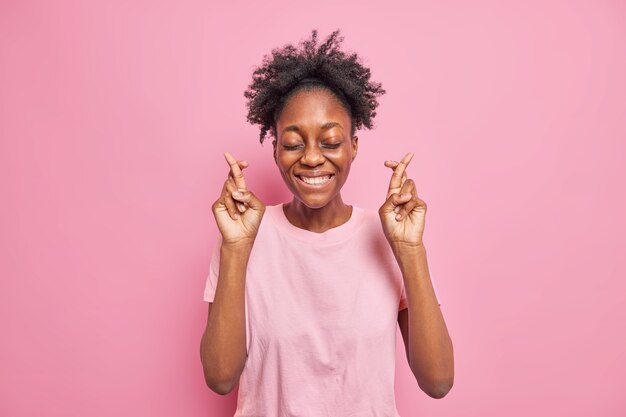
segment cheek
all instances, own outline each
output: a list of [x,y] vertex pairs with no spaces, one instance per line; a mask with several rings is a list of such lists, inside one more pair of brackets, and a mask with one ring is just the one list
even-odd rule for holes
[[285,171],[289,169],[297,159],[298,158],[295,158],[291,155],[284,153],[279,152],[278,154],[277,152],[276,162],[281,171]]
[[351,163],[352,157],[350,150],[335,150],[326,154],[325,153],[326,158],[330,161],[336,166],[342,170],[345,171],[349,169]]

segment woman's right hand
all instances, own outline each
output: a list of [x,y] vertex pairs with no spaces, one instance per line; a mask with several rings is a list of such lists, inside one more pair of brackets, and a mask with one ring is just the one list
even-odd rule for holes
[[222,244],[231,244],[235,245],[244,244],[253,244],[265,210],[265,206],[251,191],[247,190],[242,170],[248,166],[246,162],[237,160],[227,151],[224,155],[229,166],[229,173],[222,190],[220,197],[213,203],[212,210],[223,240]]

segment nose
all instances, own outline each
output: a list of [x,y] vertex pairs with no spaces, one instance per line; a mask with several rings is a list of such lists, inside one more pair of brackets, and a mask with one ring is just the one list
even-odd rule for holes
[[309,166],[314,167],[324,163],[324,157],[319,147],[315,144],[310,145],[312,146],[307,146],[301,159],[301,164]]

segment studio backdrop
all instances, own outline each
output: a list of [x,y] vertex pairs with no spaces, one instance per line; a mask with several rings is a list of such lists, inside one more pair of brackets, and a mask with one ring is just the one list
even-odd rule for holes
[[359,152],[342,193],[345,203],[376,210],[384,201],[390,173],[383,161],[415,152],[408,171],[428,209],[424,238],[431,274],[454,346],[455,380],[450,394],[439,400],[424,395],[409,368],[398,330],[395,395],[401,416],[569,416],[613,417],[626,414],[622,380],[626,370],[624,286],[626,123],[626,7],[622,1],[295,2],[291,1],[6,1],[0,3],[0,415],[9,417],[126,416],[233,416],[238,390],[221,397],[204,384],[199,348],[209,306],[202,300],[211,251],[218,233],[211,209],[228,172],[223,152],[248,161],[246,183],[267,204],[277,204],[290,198],[271,155],[271,141],[259,142],[259,127],[247,124],[244,93],[256,65],[275,47],[305,39],[315,27],[322,38],[340,28],[346,49],[357,52],[387,92],[380,100],[374,128],[359,130]]

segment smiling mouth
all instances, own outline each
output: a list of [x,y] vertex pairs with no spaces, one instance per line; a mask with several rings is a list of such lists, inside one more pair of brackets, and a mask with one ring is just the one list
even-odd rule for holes
[[313,177],[307,177],[303,176],[295,175],[298,180],[303,183],[309,186],[321,187],[330,182],[334,177],[334,173],[329,175]]

